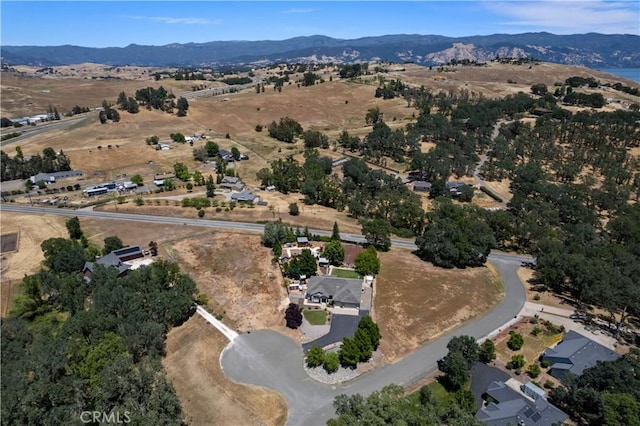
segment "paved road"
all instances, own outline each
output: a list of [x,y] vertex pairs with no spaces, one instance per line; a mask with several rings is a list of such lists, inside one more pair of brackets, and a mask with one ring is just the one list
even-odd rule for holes
[[[516,317],[524,306],[525,292],[516,272],[522,261],[532,261],[531,257],[492,252],[489,257],[490,262],[498,269],[505,287],[505,296],[495,309],[481,317],[425,345],[400,361],[372,371],[348,383],[335,386],[320,384],[309,378],[302,368],[303,354],[301,346],[291,339],[276,332],[265,330],[239,335],[221,354],[221,365],[226,374],[235,381],[268,387],[280,392],[286,399],[290,410],[288,423],[292,425],[308,425],[323,424],[335,414],[332,405],[333,398],[340,393],[367,395],[387,384],[408,385],[436,371],[438,359],[447,354],[446,345],[451,337],[457,335],[470,335],[479,339],[494,332]],[[183,225],[203,226],[233,230],[261,232],[264,226],[260,224],[170,217],[56,208],[44,208],[2,203],[0,207],[0,212],[16,212],[28,214],[48,214]],[[392,246],[415,250],[415,244],[410,240],[392,239]],[[352,234],[340,234],[345,239],[358,242],[364,240],[363,236]],[[329,231],[311,230],[315,234],[330,235]]]
[[63,130],[86,119],[90,119],[91,116],[88,113],[59,120],[38,124],[34,126],[25,126],[18,128],[14,128],[12,127],[3,129],[2,134],[6,134],[16,132],[21,132],[23,135],[0,142],[0,146],[3,147],[19,142],[30,137],[38,135],[55,130]]
[[[165,224],[177,224],[254,232],[263,232],[265,225],[256,223],[190,218],[181,218],[177,217],[122,213],[87,210],[75,210],[63,208],[30,206],[11,203],[0,203],[0,212],[13,212],[31,214],[49,214],[53,215],[87,217]],[[494,250],[489,256],[489,260],[500,260],[518,263],[534,261],[532,257],[498,252]],[[413,240],[408,239],[392,238],[391,242],[394,247],[412,250],[418,249]],[[340,233],[342,241],[361,243],[365,242],[364,236],[358,234]],[[310,229],[311,233],[323,236],[331,236],[331,231]]]

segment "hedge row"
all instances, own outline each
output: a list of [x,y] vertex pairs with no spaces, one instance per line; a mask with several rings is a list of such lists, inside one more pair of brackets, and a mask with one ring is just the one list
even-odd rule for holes
[[481,185],[480,190],[495,200],[499,202],[503,202],[503,199],[499,196],[486,187]]

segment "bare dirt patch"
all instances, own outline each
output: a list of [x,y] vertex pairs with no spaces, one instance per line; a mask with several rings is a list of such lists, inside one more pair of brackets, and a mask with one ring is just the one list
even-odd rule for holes
[[571,301],[566,298],[546,290],[535,284],[534,277],[534,271],[531,269],[522,267],[518,269],[517,274],[521,281],[525,286],[527,297],[527,301],[543,305],[566,309],[573,309],[574,307]]
[[269,249],[262,246],[258,235],[215,232],[193,238],[186,238],[166,246],[169,253],[177,259],[198,285],[199,289],[209,297],[209,309],[222,316],[224,322],[239,332],[268,328],[284,333],[299,340],[298,333],[284,327],[284,311],[289,301],[278,266],[271,262],[272,255]]
[[20,292],[20,284],[24,275],[33,274],[38,270],[44,257],[40,245],[46,239],[56,237],[69,237],[64,223],[65,219],[61,217],[44,215],[40,216],[34,215],[2,212],[1,225],[3,233],[20,233],[20,245],[17,252],[3,254],[0,275],[1,288],[0,311],[2,316],[6,316],[11,308],[11,303]]
[[264,388],[239,384],[228,379],[220,367],[219,357],[228,340],[212,326],[196,314],[182,326],[172,329],[168,334],[166,343],[167,355],[163,360],[163,364],[181,402],[187,424],[194,425],[221,425],[225,426],[242,425],[284,425],[288,415],[286,402],[280,394]]
[[431,263],[424,262],[408,251],[393,249],[389,252],[380,254],[382,264],[381,273],[377,279],[374,310],[375,319],[381,328],[382,339],[380,349],[389,361],[394,362],[406,355],[419,346],[487,310],[494,306],[502,298],[503,291],[497,273],[491,266],[461,270],[448,270],[435,267]]

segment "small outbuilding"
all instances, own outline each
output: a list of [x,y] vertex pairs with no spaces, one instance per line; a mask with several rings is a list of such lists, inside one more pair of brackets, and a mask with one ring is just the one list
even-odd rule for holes
[[430,192],[432,185],[430,182],[422,181],[415,181],[413,185],[413,188],[414,192]]

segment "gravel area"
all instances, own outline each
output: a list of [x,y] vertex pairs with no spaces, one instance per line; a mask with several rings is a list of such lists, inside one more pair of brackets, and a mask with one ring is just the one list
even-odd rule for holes
[[304,363],[303,367],[307,374],[313,379],[319,382],[329,384],[336,384],[354,379],[356,377],[361,374],[355,369],[347,369],[340,367],[338,371],[329,375],[322,366],[318,367],[310,368]]

